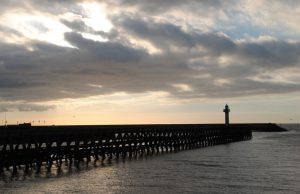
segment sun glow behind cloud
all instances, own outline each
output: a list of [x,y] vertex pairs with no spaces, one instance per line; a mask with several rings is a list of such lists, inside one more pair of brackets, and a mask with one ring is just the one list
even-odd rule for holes
[[86,24],[94,29],[94,30],[107,32],[111,30],[112,26],[113,27],[111,23],[107,18],[105,6],[102,4],[92,2],[90,3],[85,3],[79,4],[83,7],[84,13],[85,13],[87,17],[85,18],[83,18],[83,20]]
[[40,13],[32,14],[22,13],[16,14],[18,13],[8,13],[3,16],[3,18],[0,23],[1,25],[5,25],[9,24],[11,29],[15,30],[23,34],[23,38],[27,39],[43,41],[47,42],[61,46],[72,46],[64,40],[64,33],[71,31],[69,29],[54,18],[48,17]]
[[[84,17],[70,12],[63,14],[59,15],[55,17],[51,15],[36,11],[32,13],[29,13],[25,10],[20,10],[10,13],[8,12],[1,16],[0,25],[5,26],[9,25],[9,27],[17,32],[21,33],[22,36],[6,36],[6,34],[3,34],[4,41],[14,43],[20,43],[29,42],[26,40],[36,40],[46,42],[60,46],[73,47],[65,40],[64,35],[67,32],[71,32],[72,30],[60,22],[60,19],[70,19],[68,20],[80,19],[90,27],[96,31],[100,31],[107,32],[112,29],[112,24],[107,18],[104,6],[98,3],[82,3],[78,5],[82,7],[84,13]],[[98,41],[104,41],[107,40],[99,35],[95,35],[86,33],[82,33],[84,37]]]

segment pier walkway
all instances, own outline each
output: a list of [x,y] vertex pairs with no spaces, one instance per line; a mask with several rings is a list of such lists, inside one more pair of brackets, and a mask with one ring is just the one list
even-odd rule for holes
[[6,169],[12,168],[14,174],[20,166],[27,171],[34,168],[38,173],[43,165],[50,171],[52,165],[56,164],[59,169],[63,162],[69,165],[79,166],[80,162],[98,161],[130,157],[134,157],[146,155],[151,155],[162,152],[178,151],[222,144],[238,141],[248,140],[252,138],[251,125],[233,124],[229,125],[219,124],[161,124],[157,125],[115,125],[81,126],[30,126],[26,125],[4,126],[0,127],[0,174]]

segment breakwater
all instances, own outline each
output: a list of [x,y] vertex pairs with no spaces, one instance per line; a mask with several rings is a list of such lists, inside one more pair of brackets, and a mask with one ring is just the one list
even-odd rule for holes
[[234,125],[238,125],[243,128],[247,128],[253,130],[251,131],[260,132],[283,132],[288,131],[288,130],[276,124],[272,123],[245,123],[241,124],[236,124]]
[[110,125],[88,126],[30,126],[26,125],[4,126],[0,127],[0,174],[6,168],[11,168],[13,173],[17,172],[18,168],[22,168],[26,170],[35,169],[38,173],[43,165],[50,171],[52,165],[56,165],[59,170],[63,162],[68,165],[74,165],[79,168],[79,162],[84,162],[109,160],[116,158],[136,157],[146,155],[151,155],[162,152],[178,151],[222,144],[238,141],[248,140],[252,138],[251,125],[243,126],[240,124],[235,125],[212,124],[168,124],[164,125]]

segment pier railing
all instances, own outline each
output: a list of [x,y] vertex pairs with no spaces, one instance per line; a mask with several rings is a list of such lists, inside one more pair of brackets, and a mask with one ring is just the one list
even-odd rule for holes
[[99,160],[103,161],[105,159],[133,157],[148,155],[152,155],[157,153],[184,150],[229,143],[231,142],[247,140],[252,138],[251,128],[237,125],[209,124],[172,124],[168,125],[111,125],[89,126],[8,126],[0,127],[0,174],[6,168],[11,168],[15,174],[19,166],[27,171],[33,167],[38,172],[43,164],[49,171],[54,163],[60,169],[63,162],[69,165],[74,165],[78,167],[81,161],[88,162],[92,160],[95,162]]

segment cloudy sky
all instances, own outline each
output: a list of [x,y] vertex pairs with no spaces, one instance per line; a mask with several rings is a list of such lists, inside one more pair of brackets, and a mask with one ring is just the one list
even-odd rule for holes
[[151,123],[220,123],[224,120],[222,110],[226,102],[230,105],[232,122],[300,122],[300,1],[294,0],[191,0],[187,1],[177,0],[113,0],[109,1],[75,0],[1,0],[0,14],[0,106],[1,124],[4,124],[4,116],[6,111],[8,123],[33,122],[38,124],[92,124]]

